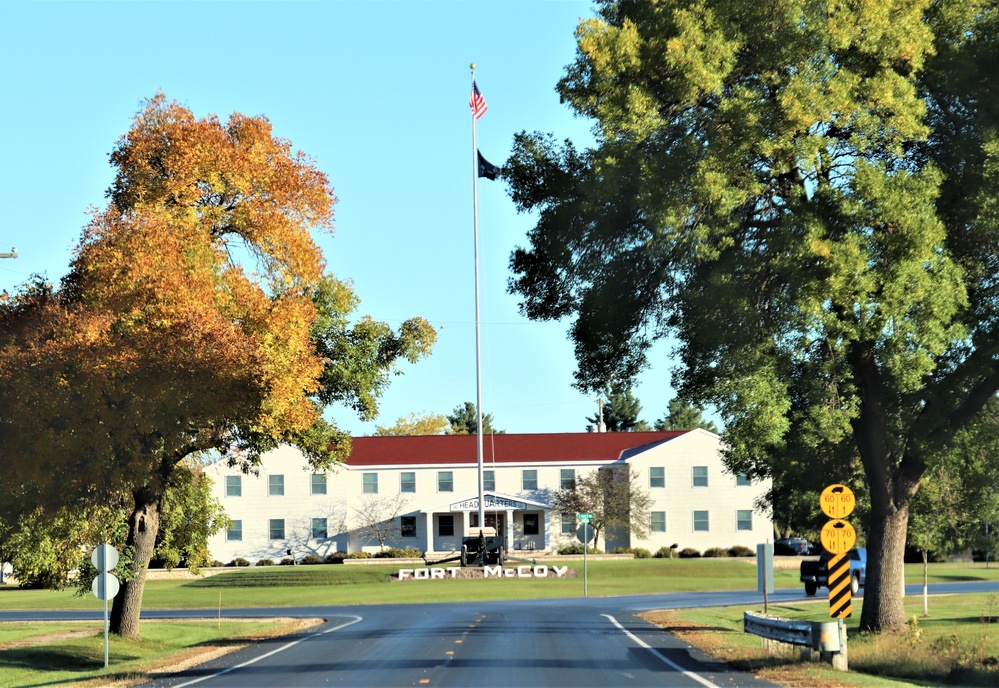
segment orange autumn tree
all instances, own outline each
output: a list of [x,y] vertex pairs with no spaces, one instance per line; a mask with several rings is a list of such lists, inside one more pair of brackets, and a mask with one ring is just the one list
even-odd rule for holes
[[310,159],[273,134],[268,119],[234,114],[224,123],[213,116],[199,119],[184,107],[159,95],[147,102],[109,157],[118,171],[103,211],[95,211],[58,290],[39,280],[0,298],[0,442],[5,458],[0,522],[11,523],[35,508],[51,514],[68,505],[94,503],[110,495],[127,495],[131,513],[125,546],[134,563],[112,605],[112,632],[136,638],[146,569],[154,547],[165,486],[184,458],[215,450],[250,471],[261,453],[284,441],[301,447],[315,471],[326,470],[350,452],[350,438],[323,418],[323,409],[330,403],[343,403],[367,419],[375,416],[377,400],[399,358],[414,361],[429,352],[436,335],[420,317],[405,322],[398,331],[365,317],[351,325],[350,316],[358,302],[349,284],[325,275],[323,257],[309,230],[331,231],[335,198],[327,178]]

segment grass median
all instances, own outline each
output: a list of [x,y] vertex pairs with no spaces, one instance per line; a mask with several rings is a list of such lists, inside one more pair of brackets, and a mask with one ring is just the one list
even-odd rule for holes
[[[743,632],[743,615],[745,607],[725,607],[645,613],[643,617],[720,659],[781,685],[815,688],[907,686],[999,686],[999,594],[932,595],[929,604],[929,614],[924,617],[922,597],[906,598],[907,626],[896,631],[874,634],[859,633],[858,626],[863,606],[862,598],[854,602],[852,616],[847,619],[849,673],[834,671],[828,663],[800,661],[797,648],[764,651],[760,637]],[[788,619],[828,622],[828,604],[824,599],[795,605],[770,605],[768,613]]]
[[[144,609],[213,609],[224,619],[195,622],[142,622],[142,640],[130,641],[113,638],[108,671],[103,668],[103,628],[100,622],[74,625],[79,632],[70,636],[54,628],[61,625],[0,623],[0,686],[36,686],[79,681],[81,685],[132,685],[153,671],[183,662],[206,653],[224,651],[255,640],[295,632],[295,622],[237,622],[224,620],[227,609],[254,607],[321,606],[373,603],[433,603],[441,600],[441,586],[446,586],[448,601],[561,598],[583,596],[582,561],[559,562],[578,572],[575,577],[537,579],[527,578],[457,579],[393,582],[398,565],[331,565],[229,569],[211,576],[190,580],[149,580],[145,586]],[[587,586],[590,597],[716,590],[749,590],[755,597],[756,569],[751,562],[720,559],[589,560]],[[0,585],[0,610],[102,609],[102,604],[91,595],[80,597],[69,591],[22,590]],[[999,581],[999,570],[978,565],[936,564],[930,566],[930,582]],[[776,587],[799,587],[796,569],[776,570]],[[922,567],[913,565],[905,569],[908,583],[922,582]]]

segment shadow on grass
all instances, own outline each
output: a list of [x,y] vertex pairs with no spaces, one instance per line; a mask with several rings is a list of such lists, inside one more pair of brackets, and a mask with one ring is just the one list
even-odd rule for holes
[[[103,668],[103,648],[100,655],[84,649],[55,647],[51,645],[7,649],[0,656],[0,669],[7,668],[34,671],[52,671],[55,666],[60,671],[72,673],[90,673]],[[139,658],[137,656],[115,653],[113,657],[114,661],[131,661]]]

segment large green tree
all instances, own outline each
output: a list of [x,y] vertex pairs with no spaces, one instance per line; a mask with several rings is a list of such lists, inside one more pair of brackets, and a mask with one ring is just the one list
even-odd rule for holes
[[[467,401],[462,404],[457,405],[446,418],[450,425],[447,434],[476,434],[478,430],[478,416],[475,403]],[[504,434],[504,430],[496,430],[493,425],[493,417],[491,413],[482,413],[483,434]]]
[[703,410],[688,402],[683,401],[678,398],[673,398],[668,404],[668,409],[666,414],[654,423],[654,429],[662,431],[667,430],[687,430],[701,428],[717,434],[718,429],[714,422],[703,417]]
[[674,386],[685,399],[720,410],[731,468],[765,477],[784,456],[823,461],[832,483],[859,458],[869,490],[868,548],[871,553],[861,627],[871,631],[905,624],[902,564],[909,508],[927,469],[999,388],[999,13],[994,2],[970,0],[858,0],[847,3],[818,3],[807,0],[667,0],[656,2],[598,2],[598,16],[580,23],[577,56],[558,85],[560,96],[575,112],[594,121],[595,144],[586,150],[539,133],[518,135],[505,171],[517,206],[538,216],[527,247],[513,253],[511,289],[523,296],[522,310],[531,318],[575,317],[570,330],[576,349],[579,387],[596,390],[611,380],[628,380],[645,366],[650,344],[671,334],[677,343]]
[[630,387],[614,382],[603,391],[607,401],[601,400],[600,412],[592,417],[587,417],[588,422],[595,425],[602,423],[606,432],[633,432],[646,431],[650,429],[646,421],[639,419],[642,407],[640,402]]
[[167,486],[183,461],[215,450],[250,471],[262,453],[284,441],[300,447],[315,470],[324,471],[350,453],[350,438],[323,417],[327,404],[342,403],[367,419],[374,418],[376,402],[399,359],[415,360],[429,351],[435,331],[419,317],[405,322],[397,331],[368,317],[351,322],[358,301],[348,284],[324,274],[324,261],[310,230],[331,231],[335,198],[327,178],[308,157],[274,134],[267,118],[232,114],[225,123],[213,116],[198,119],[189,110],[158,95],[146,103],[109,156],[116,172],[105,209],[94,212],[58,290],[39,279],[0,299],[0,440],[5,456],[0,522],[15,523],[26,513],[49,519],[62,505],[125,497],[129,516],[125,542],[134,563],[112,605],[111,629],[124,637],[139,637],[139,616],[146,569],[156,544]]

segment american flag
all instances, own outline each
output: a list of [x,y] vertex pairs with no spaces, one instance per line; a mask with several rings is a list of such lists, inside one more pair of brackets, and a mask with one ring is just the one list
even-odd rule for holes
[[469,103],[472,110],[473,117],[476,121],[484,115],[488,108],[484,98],[478,88],[473,78],[473,87]]

